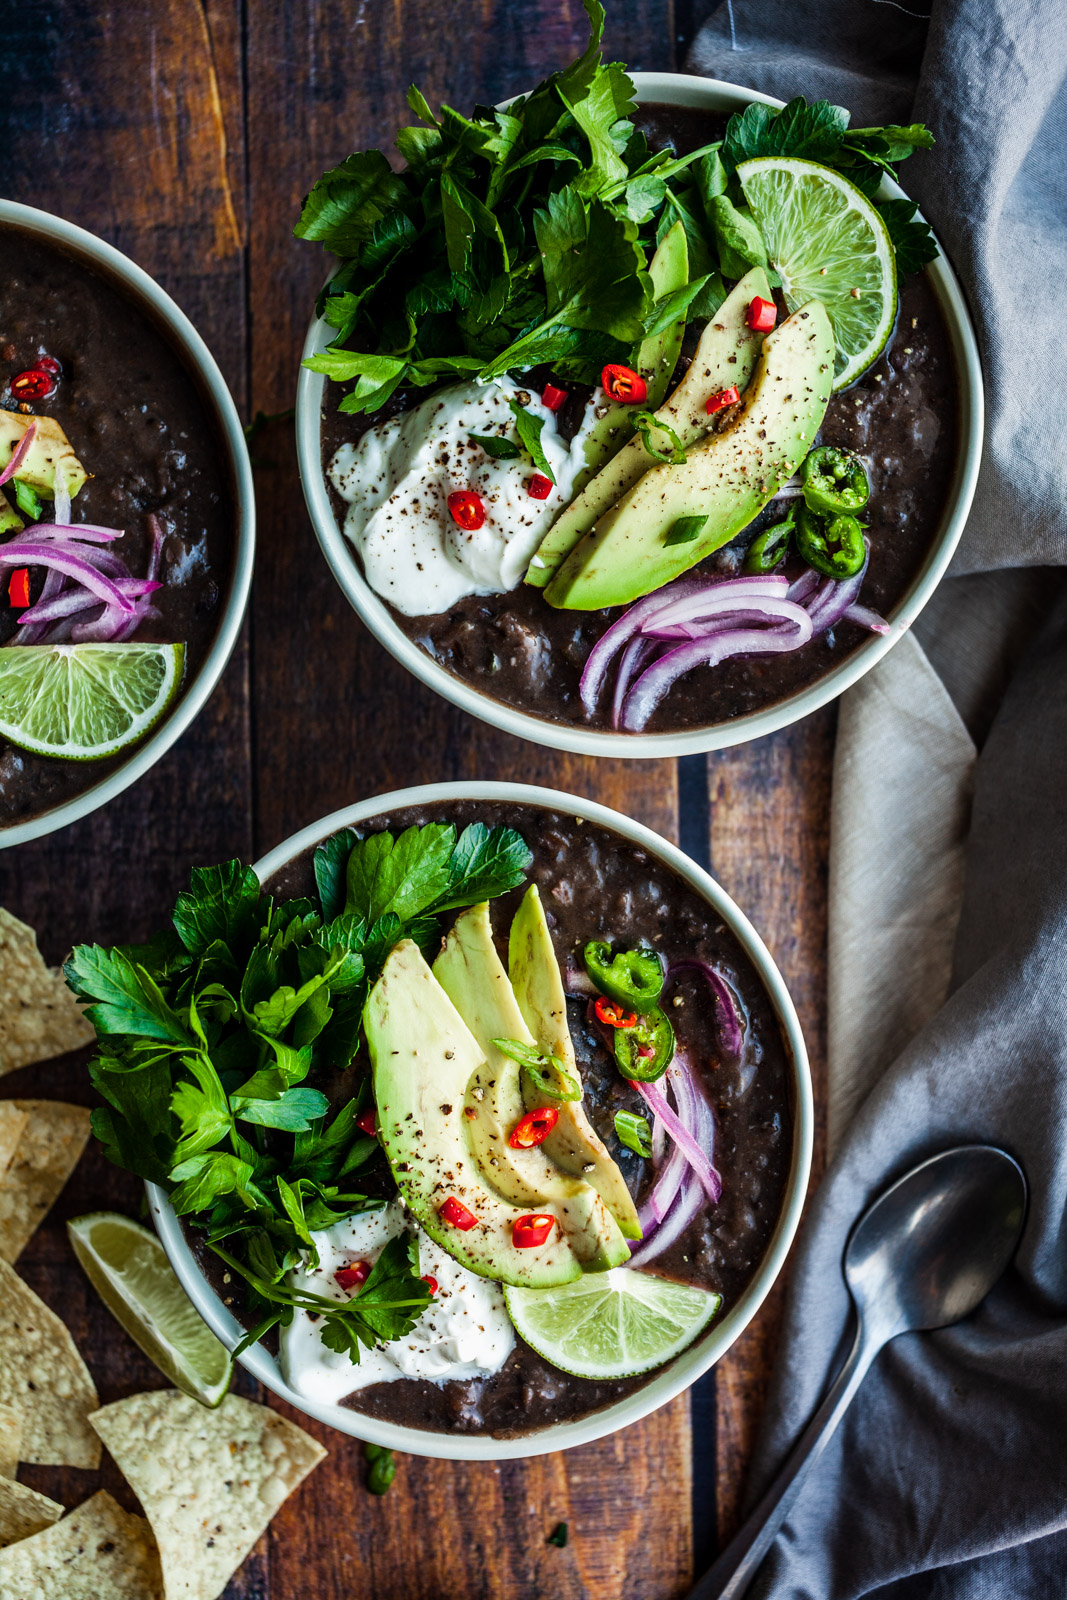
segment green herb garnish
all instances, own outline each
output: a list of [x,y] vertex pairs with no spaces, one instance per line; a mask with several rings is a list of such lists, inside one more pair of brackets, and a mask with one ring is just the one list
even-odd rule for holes
[[366,1486],[371,1494],[384,1495],[395,1480],[396,1466],[392,1450],[387,1447],[365,1442],[364,1447],[364,1455],[368,1465]]
[[258,1322],[250,1341],[300,1308],[319,1314],[325,1345],[359,1360],[359,1347],[406,1334],[429,1302],[412,1237],[388,1243],[357,1296],[342,1303],[290,1288],[287,1275],[306,1256],[317,1262],[312,1233],[383,1203],[352,1190],[355,1176],[378,1152],[378,1144],[356,1125],[367,1083],[338,1106],[318,1086],[350,1068],[361,1044],[363,1005],[394,944],[406,937],[431,950],[441,937],[441,915],[520,885],[533,859],[523,839],[511,829],[432,824],[358,839],[350,829],[320,845],[314,863],[320,899],[277,902],[263,893],[256,874],[236,861],[193,872],[191,888],[178,896],[170,927],[138,947],[77,946],[65,970],[70,987],[89,1004],[100,1047],[89,1073],[105,1104],[93,1111],[93,1129],[112,1163],[166,1187],[176,1212],[204,1229],[211,1248],[247,1283]]
[[[646,410],[639,410],[631,413],[630,419],[636,431],[640,433],[645,451],[657,461],[674,464],[684,464],[686,459],[684,446],[677,433],[670,424],[658,420],[653,412]],[[653,431],[666,436],[671,448],[668,453],[660,450],[653,440]]]
[[536,1093],[558,1101],[571,1102],[580,1100],[582,1095],[580,1083],[565,1068],[559,1057],[549,1052],[543,1052],[521,1041],[495,1037],[492,1042],[501,1052],[521,1065]]
[[535,467],[555,485],[556,481],[551,467],[540,443],[545,419],[535,416],[518,401],[513,399],[508,402],[516,421],[516,428],[523,446],[532,458]]
[[471,442],[479,446],[489,458],[496,459],[508,460],[518,458],[522,452],[520,446],[513,441],[499,435],[489,435],[469,434],[469,438]]
[[646,1117],[624,1111],[616,1113],[614,1120],[616,1134],[623,1145],[641,1157],[649,1158],[652,1152],[651,1141],[651,1129]]
[[35,521],[40,520],[43,512],[43,500],[32,486],[16,477],[12,482],[18,509],[26,516]]
[[689,543],[696,539],[703,530],[709,519],[709,514],[695,514],[677,518],[664,538],[664,544],[670,546]]

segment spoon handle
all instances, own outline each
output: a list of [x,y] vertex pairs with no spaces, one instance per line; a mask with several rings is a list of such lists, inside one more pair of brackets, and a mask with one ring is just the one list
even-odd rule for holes
[[849,1357],[776,1478],[728,1546],[692,1590],[687,1600],[740,1600],[800,1494],[807,1477],[837,1427],[883,1342],[867,1336],[860,1321]]

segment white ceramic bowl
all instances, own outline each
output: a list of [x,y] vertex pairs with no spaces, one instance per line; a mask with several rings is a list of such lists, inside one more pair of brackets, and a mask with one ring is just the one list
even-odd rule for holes
[[174,708],[151,735],[135,747],[118,768],[71,799],[26,820],[0,828],[0,849],[21,844],[76,822],[109,802],[145,774],[188,728],[212,694],[230,658],[241,627],[251,585],[255,540],[255,507],[251,468],[242,425],[225,381],[209,349],[186,315],[146,272],[112,246],[83,229],[35,208],[0,199],[0,225],[11,225],[84,259],[87,266],[112,280],[162,328],[189,370],[197,377],[206,412],[212,417],[230,478],[235,507],[233,570],[221,607],[215,637],[203,662],[185,685]]
[[[809,1064],[799,1021],[784,982],[757,932],[717,882],[678,849],[641,824],[592,801],[545,788],[509,783],[453,783],[422,786],[380,796],[340,810],[292,836],[255,865],[264,882],[292,859],[343,827],[361,824],[404,807],[463,800],[547,807],[611,829],[671,867],[729,928],[752,963],[775,1009],[792,1075],[794,1127],[792,1157],[781,1214],[763,1259],[738,1303],[700,1339],[634,1394],[596,1413],[515,1438],[434,1433],[377,1420],[337,1405],[318,1404],[296,1393],[286,1383],[276,1361],[260,1344],[244,1352],[239,1360],[252,1375],[295,1408],[347,1434],[411,1454],[458,1460],[500,1460],[526,1457],[585,1444],[643,1418],[690,1386],[728,1350],[756,1313],[781,1270],[797,1228],[809,1179],[813,1137],[813,1106]],[[200,1270],[164,1191],[156,1185],[146,1184],[152,1220],[181,1283],[209,1327],[232,1351],[246,1330],[224,1306]]]
[[[424,652],[405,634],[384,602],[371,589],[335,517],[322,471],[320,437],[325,378],[302,367],[298,382],[296,424],[300,472],[309,513],[327,561],[351,605],[374,636],[412,674],[456,706],[501,729],[545,746],[587,754],[618,757],[664,758],[734,746],[789,725],[837,697],[873,667],[914,622],[942,578],[965,526],[977,480],[983,434],[983,388],[977,345],[962,292],[943,254],[928,270],[949,331],[959,379],[960,437],[958,458],[939,534],[922,568],[891,618],[888,634],[871,636],[837,667],[810,686],[765,709],[714,726],[669,733],[626,734],[557,723],[508,707],[454,676]],[[680,105],[718,113],[733,112],[754,101],[777,107],[783,102],[730,83],[677,73],[633,73],[639,101]],[[313,319],[305,342],[304,357],[323,349],[334,333],[323,321]],[[903,198],[905,192],[887,179],[881,192],[883,198]]]

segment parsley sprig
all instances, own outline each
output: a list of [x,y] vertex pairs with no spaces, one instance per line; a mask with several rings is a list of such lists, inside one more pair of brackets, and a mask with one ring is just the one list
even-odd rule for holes
[[[583,0],[590,24],[590,41],[579,59],[501,112],[479,106],[470,118],[445,104],[436,115],[416,87],[407,96],[418,123],[400,129],[395,142],[406,168],[397,174],[378,149],[355,153],[320,178],[304,201],[296,236],[320,243],[342,262],[318,303],[336,338],[305,365],[354,387],[340,403],[345,412],[378,410],[400,385],[422,387],[474,377],[486,379],[547,364],[561,377],[594,384],[605,362],[633,363],[639,341],[683,315],[707,320],[725,299],[726,283],[767,262],[767,249],[736,180],[736,164],[758,154],[802,156],[841,169],[870,196],[905,156],[934,142],[922,125],[850,129],[848,112],[827,102],[795,99],[779,111],[755,103],[731,118],[725,139],[682,157],[651,149],[634,122],[635,89],[623,66],[600,58],[605,13],[599,0]],[[936,254],[931,237],[910,201],[879,202],[903,273],[919,269]],[[648,269],[655,247],[679,219],[688,235],[690,282],[656,302]],[[542,472],[532,439],[520,438]]]
[[257,875],[237,861],[193,872],[190,889],[178,895],[170,925],[141,947],[77,946],[64,971],[98,1033],[98,1051],[88,1071],[104,1103],[93,1112],[93,1129],[112,1163],[166,1187],[176,1212],[196,1225],[225,1264],[244,1279],[257,1324],[249,1339],[291,1319],[296,1306],[320,1314],[323,1342],[358,1362],[360,1347],[407,1333],[428,1303],[414,1240],[404,1235],[386,1246],[358,1295],[343,1303],[291,1288],[287,1276],[303,1259],[318,1264],[313,1233],[383,1203],[358,1191],[360,1173],[378,1153],[378,1144],[357,1125],[369,1085],[352,1067],[360,1047],[363,1006],[389,952],[401,938],[412,938],[429,953],[439,941],[444,913],[499,895],[522,883],[532,857],[521,836],[509,829],[431,823],[399,834],[340,832],[320,846],[313,858],[318,898],[277,901],[263,893]]

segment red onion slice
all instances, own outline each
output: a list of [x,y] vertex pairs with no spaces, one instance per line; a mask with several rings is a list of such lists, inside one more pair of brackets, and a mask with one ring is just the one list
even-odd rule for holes
[[656,707],[676,681],[697,666],[714,666],[736,655],[780,653],[793,650],[808,642],[813,634],[811,618],[799,607],[794,607],[803,620],[794,633],[779,633],[768,630],[730,630],[705,640],[697,640],[674,649],[650,666],[640,677],[627,697],[622,724],[627,731],[640,732],[646,725]]
[[763,577],[746,577],[727,579],[704,585],[694,595],[682,596],[665,603],[655,616],[655,626],[659,628],[699,620],[726,610],[736,610],[754,602],[758,608],[769,599],[786,599],[789,586],[786,578],[768,575]]
[[632,681],[656,650],[656,638],[638,634],[625,645],[618,665],[612,707],[612,727],[619,729],[625,698]]
[[688,957],[670,963],[665,982],[670,983],[679,972],[687,970],[698,972],[707,982],[714,996],[719,1028],[724,1047],[730,1055],[739,1060],[743,1053],[745,1036],[745,1022],[737,996],[727,981],[712,964],[697,957]]
[[609,666],[616,653],[640,630],[641,623],[670,600],[707,587],[698,580],[681,579],[638,601],[624,612],[605,632],[590,651],[580,681],[580,696],[585,709],[590,716],[595,710]]
[[846,607],[842,615],[846,619],[873,632],[884,635],[890,633],[890,624],[876,612],[865,606],[853,603]]
[[700,1184],[691,1172],[687,1176],[672,1209],[662,1224],[654,1229],[649,1237],[631,1246],[632,1252],[628,1266],[636,1268],[646,1264],[668,1249],[681,1235],[699,1212],[703,1197]]
[[[44,593],[33,607],[21,613],[18,620],[20,624],[50,622],[98,606],[100,602],[97,596],[83,589],[68,591],[45,600]],[[156,582],[130,579],[117,583],[116,588],[130,599],[137,600],[162,586]]]
[[31,446],[37,430],[37,423],[34,419],[26,428],[6,467],[0,473],[0,487],[14,477]]
[[0,547],[0,567],[14,567],[33,565],[51,567],[74,579],[107,603],[125,614],[132,612],[133,603],[123,595],[113,582],[82,557],[72,551],[44,542],[18,539]]
[[41,538],[66,542],[74,540],[91,544],[105,543],[123,537],[123,530],[92,524],[64,525],[53,523],[36,523],[32,529],[34,538]]
[[65,474],[57,469],[54,475],[54,501],[53,522],[57,525],[69,525],[71,513],[71,498],[68,487]]
[[633,1080],[632,1085],[643,1097],[657,1116],[661,1117],[669,1134],[681,1148],[709,1199],[716,1204],[720,1198],[722,1190],[721,1178],[695,1136],[674,1111],[657,1084]]

